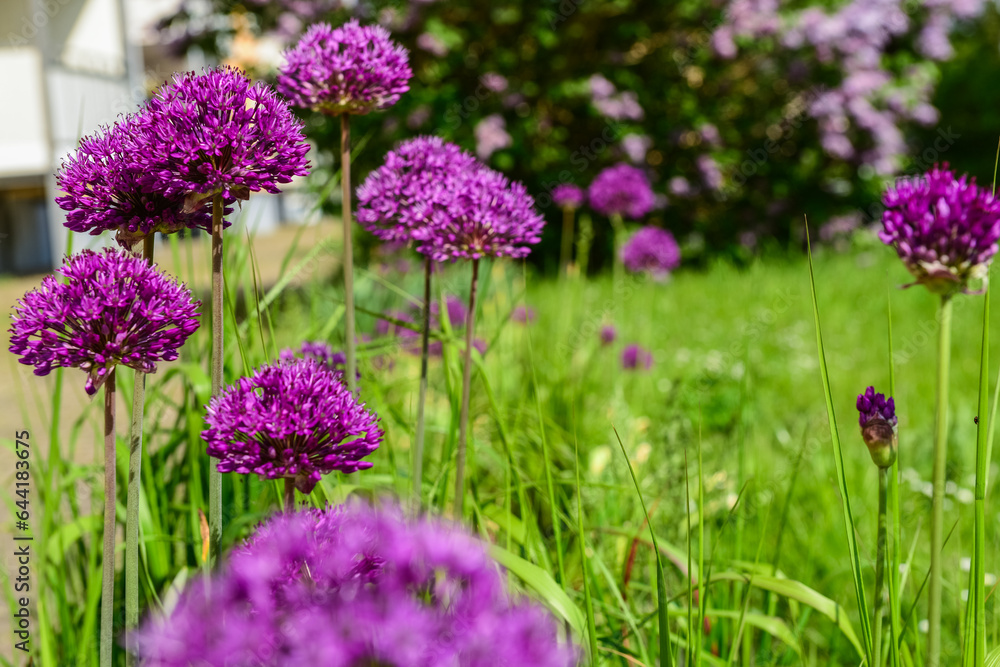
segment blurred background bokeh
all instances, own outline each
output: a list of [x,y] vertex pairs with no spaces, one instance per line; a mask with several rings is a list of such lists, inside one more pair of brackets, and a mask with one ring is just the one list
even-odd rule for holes
[[[415,74],[410,92],[386,113],[356,118],[358,182],[395,142],[419,134],[437,134],[476,152],[482,160],[526,183],[551,223],[560,219],[548,193],[561,182],[586,186],[599,170],[622,160],[647,169],[659,198],[648,222],[669,228],[681,242],[685,264],[695,267],[718,255],[742,263],[756,254],[799,248],[803,213],[820,229],[823,241],[836,244],[880,217],[878,198],[887,179],[921,171],[941,160],[990,183],[1000,125],[1000,16],[995,0],[507,0],[500,2],[466,0],[2,0],[0,10],[0,248],[0,272],[34,272],[52,269],[66,249],[52,173],[81,136],[135,108],[171,73],[223,62],[244,67],[256,78],[272,80],[282,52],[314,21],[342,22],[351,16],[386,26],[410,51]],[[314,176],[287,195],[254,197],[240,215],[260,233],[306,217],[303,189],[322,190],[336,171],[332,150],[313,151]],[[333,121],[306,113],[309,136],[325,149],[337,145]],[[558,260],[558,225],[551,224],[533,262],[553,271]],[[607,225],[595,224],[591,271],[600,270],[610,252]]]

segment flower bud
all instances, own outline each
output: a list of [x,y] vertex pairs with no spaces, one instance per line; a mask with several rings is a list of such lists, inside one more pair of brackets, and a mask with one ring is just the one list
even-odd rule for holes
[[874,463],[881,468],[891,467],[897,458],[897,439],[895,431],[897,420],[893,398],[886,398],[884,394],[876,393],[873,386],[869,386],[864,393],[859,395],[856,406],[859,412],[859,421],[862,437],[865,442]]

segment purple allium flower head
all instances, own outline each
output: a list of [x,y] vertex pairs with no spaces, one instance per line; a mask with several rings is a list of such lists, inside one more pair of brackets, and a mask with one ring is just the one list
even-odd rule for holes
[[642,228],[631,237],[622,247],[620,253],[624,265],[629,271],[636,272],[648,271],[654,279],[662,279],[679,266],[681,257],[679,247],[669,231],[654,226],[647,226]]
[[295,105],[331,115],[350,114],[366,114],[393,106],[409,88],[408,82],[412,76],[406,49],[392,41],[388,31],[380,26],[361,26],[356,19],[334,29],[327,23],[313,24],[294,47],[285,53],[286,63],[280,67],[277,79],[277,89]]
[[624,348],[622,355],[622,367],[625,369],[643,369],[647,370],[651,368],[653,364],[653,358],[651,353],[640,346],[636,344],[630,344]]
[[881,468],[887,468],[892,466],[896,459],[897,441],[895,433],[895,428],[897,424],[894,401],[892,397],[886,398],[884,394],[876,393],[874,387],[869,386],[864,393],[858,396],[856,406],[859,412],[859,421],[862,436],[868,448],[873,461]]
[[[467,318],[468,310],[464,302],[456,296],[446,294],[445,303],[449,324],[452,329],[457,329],[463,327]],[[439,327],[440,307],[440,303],[436,301],[431,303],[431,307],[432,327]]]
[[926,285],[932,292],[944,294],[967,291],[970,281],[986,279],[988,265],[997,250],[1000,237],[1000,201],[965,175],[958,177],[945,165],[934,168],[919,178],[901,180],[884,193],[883,231],[878,235],[883,242],[894,247],[905,265],[916,278],[916,283]]
[[506,129],[506,122],[501,114],[491,114],[478,122],[474,129],[474,135],[476,142],[476,153],[478,158],[485,161],[495,152],[511,146],[513,141],[511,136]]
[[654,196],[648,180],[642,170],[623,163],[606,169],[599,173],[589,187],[588,194],[591,208],[605,216],[620,215],[632,219],[640,219],[652,209],[654,202]]
[[512,310],[511,317],[512,321],[524,324],[532,324],[537,318],[537,314],[534,308],[529,306],[519,305]]
[[559,642],[556,623],[541,606],[507,595],[500,570],[488,554],[484,543],[461,528],[430,517],[410,521],[396,508],[378,510],[360,504],[274,515],[242,546],[235,549],[222,569],[209,581],[198,581],[183,592],[170,617],[146,622],[132,647],[149,667],[180,667],[187,664],[288,666],[309,664],[337,667],[377,664],[411,667],[458,665],[465,667],[498,667],[505,664],[529,667],[571,667],[579,657],[577,649]]
[[565,183],[567,184],[561,184],[554,188],[551,195],[554,202],[562,208],[577,209],[584,203],[584,193],[582,189],[573,184]]
[[859,412],[859,424],[862,428],[870,421],[874,419],[881,419],[890,423],[894,428],[897,424],[894,401],[892,397],[886,398],[884,394],[876,393],[874,387],[869,386],[864,393],[858,396],[856,406]]
[[600,334],[600,338],[602,345],[609,345],[616,339],[617,333],[615,327],[610,324],[605,324],[601,326]]
[[[346,355],[341,351],[335,351],[328,343],[320,341],[304,341],[301,346],[299,352],[289,348],[282,350],[279,354],[279,360],[283,362],[293,362],[300,358],[316,360],[334,371],[342,374],[346,366]],[[356,376],[359,380],[361,376],[359,371],[356,371]]]
[[530,253],[529,246],[539,242],[545,221],[535,209],[533,200],[521,182],[512,182],[498,172],[477,163],[474,168],[455,173],[443,186],[452,194],[445,206],[436,207],[430,212],[431,224],[425,228],[426,234],[417,250],[440,262],[462,258],[475,259],[492,256],[522,258]]
[[313,359],[303,359],[262,366],[249,378],[245,377],[211,400],[206,418],[209,428],[201,433],[210,456],[219,459],[219,472],[255,473],[266,479],[291,478],[302,493],[309,493],[324,474],[337,470],[347,473],[371,467],[371,463],[362,459],[379,447],[383,435],[376,416],[357,400],[342,381],[342,374]]
[[64,159],[56,176],[60,188],[67,194],[54,200],[67,213],[65,225],[73,231],[98,235],[106,231],[115,232],[117,243],[127,249],[145,237],[156,232],[169,233],[188,228],[211,230],[211,214],[203,209],[190,210],[184,206],[184,194],[178,194],[168,197],[159,188],[141,185],[141,177],[146,173],[138,157],[143,153],[135,115],[121,117],[114,125],[100,128],[97,132],[82,139],[77,150]]
[[423,136],[405,141],[386,155],[384,164],[372,172],[357,189],[358,205],[357,220],[380,239],[404,243],[424,238],[428,233],[427,229],[432,209],[445,206],[455,192],[446,186],[463,171],[473,169],[477,164],[474,157],[457,146],[434,136]]
[[86,391],[92,396],[106,379],[109,371],[119,364],[147,373],[155,372],[157,360],[172,361],[178,358],[178,349],[199,326],[197,308],[201,303],[193,299],[190,291],[140,258],[123,251],[106,249],[101,252],[85,251],[67,258],[59,271],[65,278],[65,282],[52,275],[44,277],[40,288],[28,292],[15,306],[10,333],[10,351],[21,356],[20,363],[34,366],[36,375],[45,376],[55,367],[77,367],[87,372]]
[[193,209],[216,193],[221,193],[226,203],[249,198],[250,192],[265,191],[278,194],[280,185],[309,172],[305,155],[308,150],[301,123],[271,87],[261,83],[253,84],[243,73],[233,68],[224,67],[197,74],[191,72],[175,75],[174,80],[160,88],[137,119],[142,138],[143,153],[139,157],[147,174],[141,179],[143,186],[162,191],[169,197],[186,196],[188,209]]

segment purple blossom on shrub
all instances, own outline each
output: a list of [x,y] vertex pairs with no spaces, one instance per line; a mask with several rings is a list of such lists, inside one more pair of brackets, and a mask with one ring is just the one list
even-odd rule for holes
[[901,260],[916,278],[916,283],[926,285],[932,292],[944,294],[967,291],[970,281],[986,279],[988,266],[997,250],[1000,237],[1000,202],[966,175],[958,177],[944,164],[917,178],[901,179],[884,193],[883,231],[878,235],[883,242],[894,247]]
[[583,190],[574,184],[567,183],[556,186],[552,191],[552,198],[555,204],[563,208],[577,209],[584,203],[585,196]]
[[255,473],[266,479],[290,478],[302,493],[309,493],[324,474],[335,471],[348,473],[372,467],[372,463],[362,460],[379,446],[383,435],[376,416],[357,400],[342,381],[342,374],[313,359],[302,359],[261,366],[250,378],[244,377],[211,400],[206,419],[209,428],[201,433],[210,456],[219,459],[219,472]]
[[357,219],[367,229],[384,241],[407,243],[412,240],[421,240],[427,236],[431,211],[438,207],[447,207],[455,191],[447,186],[464,171],[473,169],[478,164],[473,156],[455,145],[433,136],[423,136],[405,141],[387,154],[383,165],[371,172],[357,190],[358,204]]
[[392,41],[388,31],[380,26],[361,26],[355,19],[335,29],[325,22],[312,25],[293,48],[285,52],[286,63],[280,67],[277,79],[277,89],[297,106],[331,115],[350,114],[365,114],[391,107],[409,88],[408,82],[412,76],[406,49]]
[[621,257],[624,265],[629,271],[636,272],[648,271],[656,279],[662,279],[679,266],[681,258],[679,247],[669,231],[654,226],[645,226],[635,233],[621,249]]
[[477,123],[474,129],[474,135],[476,142],[476,155],[481,160],[487,160],[494,152],[512,146],[512,137],[506,130],[506,121],[500,114],[491,114]]
[[44,277],[40,288],[29,291],[15,305],[10,329],[10,352],[20,356],[20,363],[35,366],[34,374],[44,376],[57,367],[77,367],[87,372],[86,391],[92,396],[104,382],[109,371],[119,364],[147,373],[156,372],[156,362],[177,360],[179,348],[199,326],[197,309],[200,304],[187,288],[138,257],[123,251],[106,249],[101,252],[85,251],[67,258],[58,272],[66,278],[65,282],[52,275]]
[[149,667],[181,667],[189,664],[288,667],[307,664],[340,667],[375,664],[415,667],[458,665],[465,667],[571,667],[579,657],[576,648],[559,642],[556,621],[539,605],[507,595],[499,566],[488,556],[485,544],[461,528],[433,518],[406,520],[400,510],[355,505],[277,515],[267,520],[245,544],[235,549],[225,567],[209,581],[200,580],[185,590],[170,617],[148,621],[139,631],[134,647]]
[[211,231],[211,214],[203,209],[189,209],[184,206],[184,194],[178,194],[168,197],[161,189],[140,183],[145,173],[139,157],[143,152],[135,115],[121,117],[114,125],[104,127],[80,140],[78,149],[64,159],[56,176],[59,187],[67,194],[55,199],[56,203],[67,212],[65,226],[74,231],[98,235],[104,232],[115,232],[117,243],[127,249],[150,234],[176,232],[190,227]]
[[589,186],[588,195],[591,208],[605,216],[619,215],[632,219],[640,219],[652,209],[654,202],[654,196],[648,180],[642,171],[632,166],[623,163],[604,169]]
[[648,351],[636,344],[630,344],[624,348],[622,355],[622,367],[629,370],[636,369],[643,369],[647,370],[651,368],[653,364],[653,358],[651,352]]
[[529,246],[539,242],[545,221],[535,209],[533,199],[520,182],[512,182],[500,173],[481,165],[455,173],[445,186],[452,194],[445,207],[436,207],[430,212],[431,224],[425,228],[426,234],[417,249],[438,262],[460,259],[479,259],[491,256],[521,258],[531,253]]
[[197,74],[191,72],[175,75],[173,82],[163,85],[148,103],[145,111],[136,118],[142,137],[142,152],[139,156],[146,174],[141,180],[143,186],[164,192],[167,197],[187,196],[187,209],[197,209],[203,200],[221,192],[225,203],[246,199],[255,191],[279,192],[279,186],[308,173],[308,163],[304,157],[308,149],[300,122],[270,86],[260,83],[252,84],[246,76],[234,68],[224,67]]
[[616,339],[617,335],[615,327],[610,324],[605,324],[601,326],[600,334],[600,338],[602,345],[609,345]]

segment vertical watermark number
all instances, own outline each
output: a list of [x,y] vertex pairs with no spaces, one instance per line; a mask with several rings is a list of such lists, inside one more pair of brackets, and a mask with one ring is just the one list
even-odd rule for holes
[[33,539],[29,529],[30,510],[29,505],[30,479],[30,454],[29,431],[23,430],[15,434],[15,451],[17,458],[15,465],[15,485],[14,490],[16,511],[15,516],[14,553],[15,557],[14,596],[17,604],[13,616],[13,631],[15,639],[14,648],[25,652],[29,652],[30,632],[30,543]]

